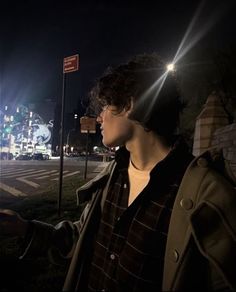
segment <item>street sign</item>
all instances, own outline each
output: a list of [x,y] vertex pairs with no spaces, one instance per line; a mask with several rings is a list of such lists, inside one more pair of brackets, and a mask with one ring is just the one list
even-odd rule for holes
[[81,132],[82,133],[96,133],[96,118],[89,117],[85,116],[84,116],[80,118]]
[[76,55],[70,56],[63,59],[63,72],[64,74],[67,73],[73,72],[78,70],[79,68],[79,56],[77,53]]

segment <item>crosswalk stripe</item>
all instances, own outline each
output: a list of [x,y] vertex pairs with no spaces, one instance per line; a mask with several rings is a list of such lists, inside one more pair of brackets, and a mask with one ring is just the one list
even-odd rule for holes
[[31,173],[35,171],[37,169],[29,169],[27,170],[22,171],[20,170],[13,172],[15,173],[11,172],[14,174],[7,175],[9,174],[3,175],[5,174],[1,175],[1,177],[8,178],[15,177],[18,173],[23,174]]
[[[60,177],[53,178],[50,177],[58,175],[59,177],[59,171],[57,170],[53,170],[47,171],[44,169],[38,170],[34,169],[30,169],[26,170],[17,168],[19,169],[12,170],[8,170],[8,173],[5,172],[1,175],[0,173],[0,181],[2,177],[3,178],[10,178],[15,177],[15,179],[21,182],[31,186],[31,187],[38,188],[40,187],[40,184],[34,182],[34,181],[28,179],[30,178],[37,179],[35,180],[40,180],[48,178],[52,181],[58,181]],[[16,196],[26,196],[24,193],[16,189],[1,183],[0,188]],[[69,177],[74,175],[80,173],[80,171],[71,172],[68,170],[64,170],[63,173],[63,178]]]
[[41,187],[40,186],[40,185],[29,180],[27,178],[31,177],[38,176],[38,174],[44,172],[44,174],[46,170],[37,170],[39,171],[35,171],[34,174],[29,175],[20,177],[17,177],[16,179],[29,185],[35,188]]
[[12,173],[16,172],[16,170],[20,171],[24,169],[20,169],[12,168],[13,169],[8,169],[0,170],[0,176],[6,174]]
[[0,189],[1,189],[13,195],[14,196],[18,196],[23,197],[28,196],[22,192],[21,191],[11,187],[7,185],[0,182]]
[[[80,173],[80,171],[76,171],[71,173],[70,173],[66,175],[64,175],[63,174],[63,178],[64,178],[75,175],[75,174]],[[53,180],[57,181],[60,179],[58,178],[53,178],[55,179],[50,179]],[[62,173],[64,174],[64,172]]]
[[24,178],[18,178],[16,179],[27,184],[35,188],[41,187],[40,186],[40,185],[31,181],[28,180]]
[[[51,175],[52,176],[59,175],[59,172],[57,172]],[[69,172],[70,171],[66,170],[64,171],[63,172],[63,176],[64,174]],[[47,176],[39,178],[39,179],[44,178],[48,178],[49,176],[48,174]],[[50,180],[55,180],[53,179],[52,179]],[[37,177],[36,179],[38,179]]]
[[36,178],[35,179],[39,180],[47,178],[51,176],[57,175],[58,173],[58,171],[57,170],[53,170],[48,172],[49,175],[45,175],[44,174],[48,174],[46,173],[42,174],[44,175],[43,176],[40,176]]
[[48,172],[44,169],[39,170],[35,171],[34,170],[33,174],[31,170],[31,174],[27,175],[24,175],[18,178],[26,178],[30,177],[37,176],[41,173],[43,173]]
[[[39,170],[39,171],[38,170],[36,174],[36,171],[34,174],[26,176],[16,178],[16,179],[29,185],[35,188],[41,187],[40,186],[40,185],[32,181],[28,180],[29,176],[30,177],[38,176],[40,171],[41,172],[43,172],[43,175],[46,174],[50,173],[50,170],[49,172],[45,172],[45,170]],[[63,171],[63,174],[68,172],[70,171]],[[51,179],[54,180],[59,180],[57,179]]]

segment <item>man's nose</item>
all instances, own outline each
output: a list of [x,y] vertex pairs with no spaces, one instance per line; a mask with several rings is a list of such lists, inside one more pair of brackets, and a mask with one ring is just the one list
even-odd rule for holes
[[101,114],[99,114],[96,119],[97,123],[101,124],[102,123],[102,119]]

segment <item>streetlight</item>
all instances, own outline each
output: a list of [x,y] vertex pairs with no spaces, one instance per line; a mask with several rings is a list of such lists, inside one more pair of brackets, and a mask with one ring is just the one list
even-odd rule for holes
[[168,65],[167,63],[166,69],[167,67],[167,71],[174,71],[175,70],[175,66],[174,63],[169,63]]
[[77,128],[77,124],[78,114],[76,113],[74,113],[74,128],[76,129]]

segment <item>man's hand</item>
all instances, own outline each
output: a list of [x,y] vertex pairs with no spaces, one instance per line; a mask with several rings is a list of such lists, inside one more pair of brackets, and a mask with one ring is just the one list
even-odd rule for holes
[[28,221],[22,218],[18,213],[11,210],[5,209],[0,209],[0,235],[9,236],[25,236],[28,226]]

